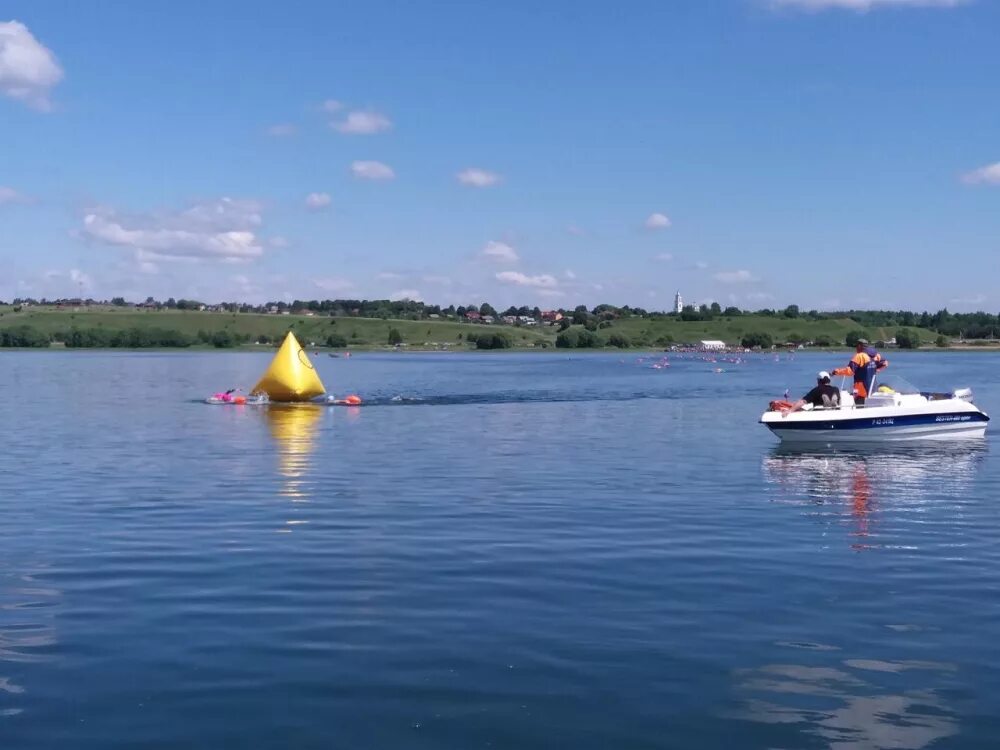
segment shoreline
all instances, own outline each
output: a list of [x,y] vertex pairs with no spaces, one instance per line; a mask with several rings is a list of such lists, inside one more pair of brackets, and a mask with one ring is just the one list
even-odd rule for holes
[[[457,352],[548,352],[553,350],[580,353],[671,354],[674,346],[706,356],[744,356],[743,342],[764,344],[763,352],[790,353],[802,351],[851,352],[844,342],[862,334],[873,341],[891,341],[900,328],[862,325],[850,318],[805,319],[756,314],[717,317],[710,320],[687,321],[673,317],[626,316],[602,321],[597,327],[577,323],[568,327],[548,325],[529,326],[485,325],[461,320],[374,318],[353,316],[283,315],[189,311],[147,311],[112,308],[78,310],[38,307],[22,310],[0,307],[0,335],[4,336],[2,349],[20,350],[85,349],[97,351],[273,351],[290,329],[310,352],[452,353]],[[1000,339],[950,339],[930,329],[913,329],[922,346],[915,350],[884,349],[888,351],[1000,351]],[[726,350],[701,349],[702,343],[727,342]],[[817,342],[801,350],[795,347],[801,342]],[[947,341],[949,346],[937,346],[937,340]],[[570,346],[556,347],[557,340]]]
[[[790,349],[782,348],[755,351],[731,350],[716,351],[708,350],[675,350],[641,347],[616,348],[612,347],[578,348],[544,347],[513,347],[502,349],[478,349],[474,347],[452,348],[447,349],[412,346],[397,349],[380,346],[360,346],[347,349],[331,349],[324,347],[302,347],[310,354],[320,357],[327,354],[339,354],[338,358],[349,359],[357,354],[465,354],[488,355],[519,354],[580,354],[584,355],[607,354],[679,355],[725,356],[761,356],[818,353],[848,353],[854,350],[849,347],[809,347],[805,349]],[[269,345],[265,346],[244,345],[229,347],[218,347],[207,345],[195,345],[188,347],[71,347],[56,345],[44,347],[0,347],[0,352],[96,352],[149,353],[272,353],[278,350],[278,346]],[[954,345],[946,347],[926,346],[915,349],[887,349],[879,350],[884,354],[889,351],[892,355],[913,353],[984,352],[1000,352],[1000,343],[984,345]],[[344,357],[344,353],[350,353],[351,357]]]

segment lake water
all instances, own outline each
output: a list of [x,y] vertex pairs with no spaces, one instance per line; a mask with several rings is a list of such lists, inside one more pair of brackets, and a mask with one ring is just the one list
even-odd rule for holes
[[[5,436],[0,458],[0,749],[157,748],[995,748],[1000,742],[1000,543],[1000,458],[994,434],[976,448],[799,454],[783,452],[757,420],[769,399],[809,389],[816,371],[840,365],[846,353],[719,364],[676,358],[663,370],[632,355],[364,355],[314,359],[331,393],[368,398],[364,408],[239,408],[197,403],[212,391],[252,383],[268,362],[265,353],[113,353],[77,352],[0,353],[0,398]],[[986,411],[1000,408],[1000,356],[989,354],[892,354],[893,371],[932,389],[971,384]]]

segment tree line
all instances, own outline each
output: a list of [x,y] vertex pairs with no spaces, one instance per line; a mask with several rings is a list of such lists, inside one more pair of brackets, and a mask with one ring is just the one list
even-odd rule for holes
[[265,338],[264,343],[269,343],[268,337],[258,337],[226,331],[207,332],[201,330],[194,336],[172,329],[136,327],[114,331],[97,327],[75,328],[62,332],[48,333],[27,325],[21,325],[0,330],[0,348],[46,348],[58,342],[69,348],[184,348],[196,345],[211,345],[217,348],[230,348]]
[[[995,339],[1000,337],[1000,315],[986,312],[956,313],[943,309],[933,313],[901,310],[882,310],[804,311],[797,305],[790,305],[780,310],[767,308],[750,311],[733,306],[723,307],[717,302],[683,307],[680,313],[647,310],[640,307],[600,304],[590,308],[584,305],[553,310],[571,323],[578,325],[598,325],[603,321],[634,317],[651,319],[674,318],[684,322],[703,322],[749,315],[818,321],[848,318],[863,327],[910,329],[917,328],[933,331],[945,337],[968,339]],[[464,319],[469,312],[501,318],[507,316],[541,318],[542,311],[539,307],[511,306],[501,311],[487,303],[442,306],[413,300],[355,299],[273,301],[262,305],[228,302],[209,305],[196,300],[168,298],[164,303],[148,297],[139,306],[147,309],[198,310],[204,307],[234,313],[303,312],[340,317],[354,317],[384,319],[423,320],[436,317]],[[19,298],[14,300],[15,312],[22,305],[94,305],[103,304],[119,307],[131,306],[123,297],[116,297],[108,301],[72,299],[42,300]]]
[[[840,346],[839,342],[826,335],[820,335],[807,342],[802,335],[792,334],[787,336],[784,342],[776,342],[770,333],[762,332],[751,332],[742,336],[740,343],[742,347],[749,349],[770,349],[774,345],[783,343],[795,345],[808,343],[813,346],[826,348]],[[894,344],[900,349],[917,349],[921,347],[922,341],[918,331],[904,328],[896,330]],[[859,341],[867,336],[866,332],[859,329],[847,333],[842,344],[848,347],[855,347]],[[950,343],[944,335],[939,335],[935,342],[938,347],[946,347]],[[873,342],[876,348],[885,348],[889,342],[878,340]]]

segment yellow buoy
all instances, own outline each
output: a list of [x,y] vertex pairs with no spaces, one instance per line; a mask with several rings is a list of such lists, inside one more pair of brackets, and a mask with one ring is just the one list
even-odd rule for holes
[[254,393],[266,393],[272,401],[284,402],[305,401],[325,393],[325,388],[306,353],[293,334],[290,331],[268,368],[252,391]]

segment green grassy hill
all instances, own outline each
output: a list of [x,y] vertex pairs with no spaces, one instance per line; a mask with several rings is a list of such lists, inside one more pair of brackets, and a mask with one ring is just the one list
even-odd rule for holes
[[[776,316],[742,315],[730,317],[721,316],[715,320],[686,322],[674,317],[654,319],[633,318],[616,321],[611,328],[600,330],[601,334],[606,336],[615,331],[621,333],[631,340],[647,340],[654,343],[664,337],[668,337],[677,343],[696,343],[702,340],[721,340],[732,345],[738,344],[744,335],[752,333],[767,333],[776,343],[785,342],[791,338],[814,341],[825,335],[839,346],[843,346],[846,335],[853,331],[863,330],[870,341],[885,340],[895,337],[896,328],[863,327],[851,319],[831,319],[813,320],[802,318],[792,319]],[[912,329],[919,331],[922,340],[930,345],[936,337],[936,333],[925,329]]]
[[[193,337],[203,331],[209,334],[225,331],[234,334],[250,336],[252,342],[262,335],[273,341],[291,329],[304,344],[322,346],[330,334],[338,334],[346,339],[349,346],[379,346],[388,344],[390,328],[399,331],[403,342],[411,346],[433,348],[440,345],[464,346],[465,336],[471,332],[481,333],[485,327],[454,321],[424,320],[386,320],[362,318],[202,312],[169,310],[145,311],[128,308],[103,307],[77,311],[42,307],[25,308],[16,314],[11,307],[0,308],[0,329],[25,325],[49,335],[60,335],[74,328],[99,328],[110,331],[120,331],[132,328],[159,328],[179,331]],[[551,329],[506,327],[502,330],[512,337],[515,346],[528,347],[555,340]]]
[[[17,312],[7,305],[0,308],[0,329],[27,326],[57,339],[73,329],[97,329],[113,332],[135,329],[169,329],[197,338],[200,332],[210,335],[221,332],[249,338],[250,343],[264,336],[273,341],[292,329],[306,346],[322,346],[331,334],[341,335],[351,347],[376,347],[388,345],[390,329],[395,328],[408,346],[414,348],[465,347],[467,335],[499,330],[510,336],[515,347],[528,348],[554,345],[557,329],[553,327],[480,326],[454,320],[384,320],[367,318],[226,313],[105,307],[80,308],[28,307]],[[864,328],[851,319],[792,319],[776,316],[742,315],[706,321],[686,322],[674,317],[619,319],[597,333],[605,340],[615,333],[622,334],[634,347],[661,347],[671,343],[696,343],[704,339],[719,339],[736,346],[747,333],[767,333],[777,344],[792,338],[814,341],[824,336],[841,346],[848,332],[863,330],[871,341],[888,339],[895,335],[894,328]],[[926,329],[916,329],[926,345],[933,342],[937,334]]]

